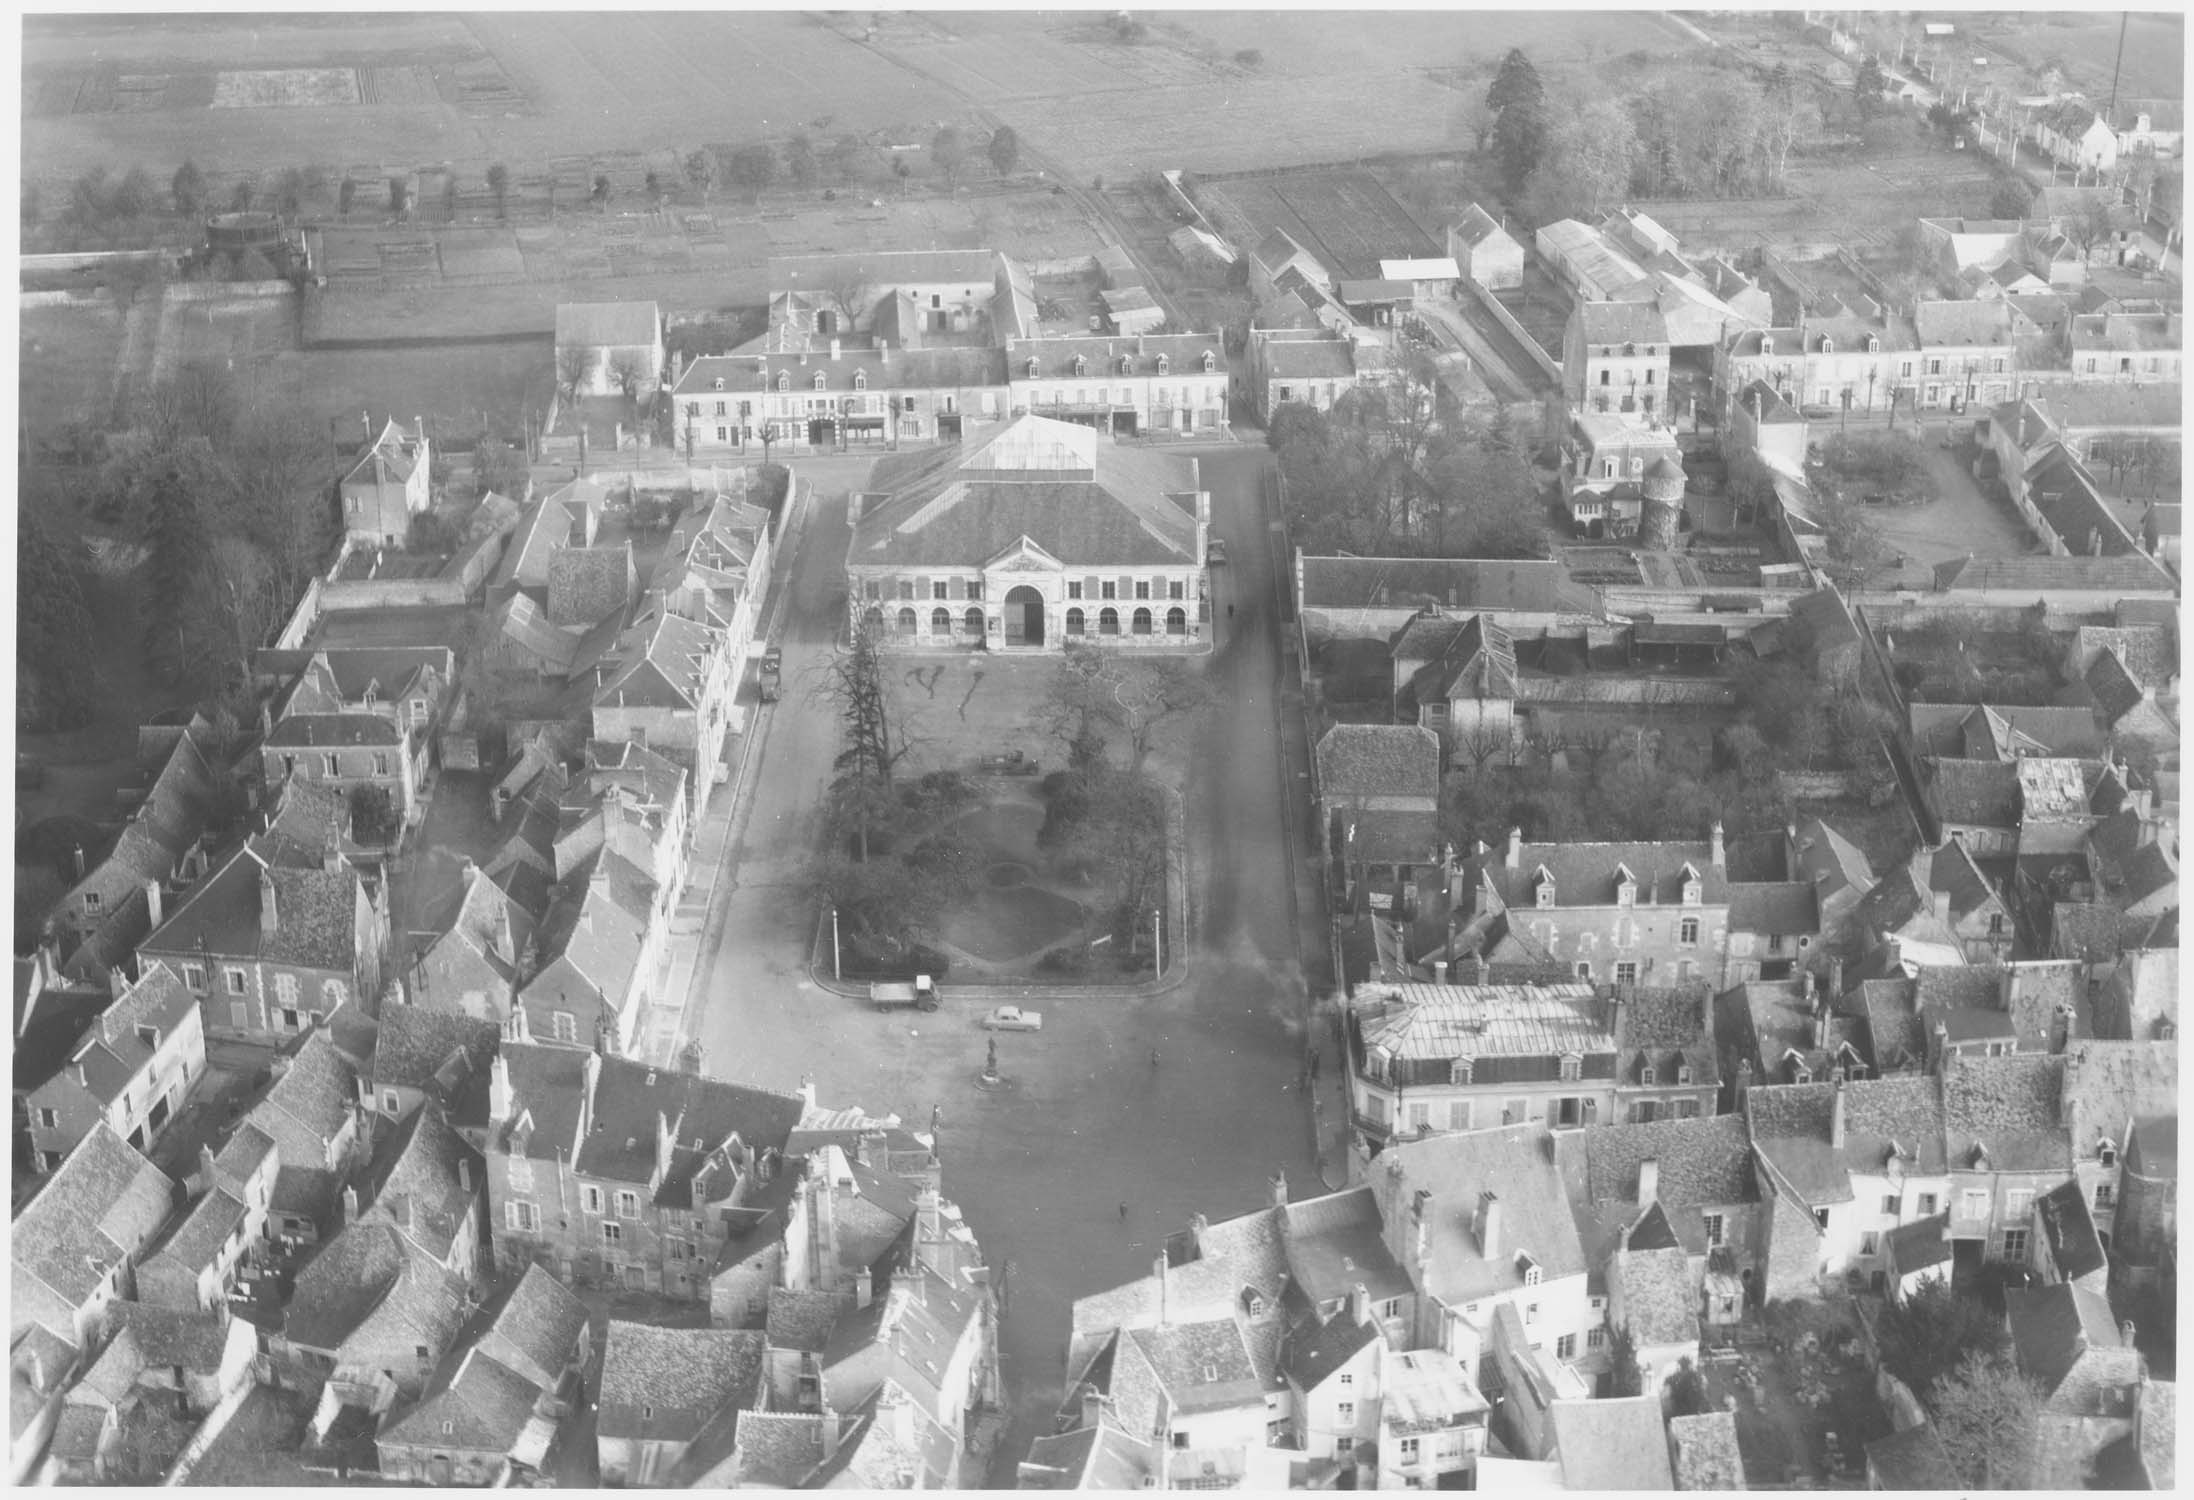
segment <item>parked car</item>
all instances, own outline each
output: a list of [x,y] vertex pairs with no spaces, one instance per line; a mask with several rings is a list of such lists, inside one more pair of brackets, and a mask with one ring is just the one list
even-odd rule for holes
[[759,668],[759,694],[762,702],[777,702],[781,694],[782,650],[773,646],[764,653]]
[[1215,567],[1227,565],[1227,558],[1225,543],[1220,539],[1215,537],[1209,540],[1207,551],[1207,566]]
[[929,975],[918,975],[910,982],[886,982],[872,983],[869,988],[870,1000],[875,1009],[915,1008],[925,1012],[934,1012],[939,1008],[940,996],[933,980]]
[[995,1008],[982,1018],[980,1023],[986,1030],[1035,1032],[1042,1030],[1043,1020],[1041,1013],[1024,1010],[1017,1006],[1008,1005]]

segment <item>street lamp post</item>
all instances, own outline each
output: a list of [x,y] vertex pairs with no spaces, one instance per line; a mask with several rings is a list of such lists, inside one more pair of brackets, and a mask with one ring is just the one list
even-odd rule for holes
[[833,953],[833,969],[834,979],[842,979],[842,970],[840,954],[839,917],[837,909],[834,904],[829,908]]
[[1160,910],[1152,909],[1154,952],[1154,975],[1163,975],[1163,960],[1162,937],[1163,929],[1162,914]]

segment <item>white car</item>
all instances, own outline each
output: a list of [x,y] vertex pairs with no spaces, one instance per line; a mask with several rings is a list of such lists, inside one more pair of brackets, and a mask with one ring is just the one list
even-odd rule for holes
[[1040,1013],[1009,1005],[996,1008],[983,1017],[980,1024],[986,1029],[1001,1031],[1015,1031],[1036,1032],[1042,1029],[1043,1019]]

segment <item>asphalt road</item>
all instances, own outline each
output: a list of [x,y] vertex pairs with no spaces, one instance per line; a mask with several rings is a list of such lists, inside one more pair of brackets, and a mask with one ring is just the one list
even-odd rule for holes
[[987,1035],[975,1023],[984,1005],[950,996],[937,1014],[881,1013],[817,987],[804,972],[815,920],[801,885],[837,734],[827,706],[809,696],[834,645],[842,615],[845,502],[817,477],[816,507],[792,566],[784,632],[785,694],[768,725],[751,797],[730,848],[722,928],[691,1020],[710,1073],[788,1090],[811,1074],[823,1103],[897,1112],[919,1129],[939,1107],[946,1194],[960,1203],[994,1267],[1007,1267],[1002,1357],[1016,1420],[997,1471],[1008,1479],[1030,1436],[1047,1430],[1060,1397],[1070,1300],[1136,1276],[1197,1210],[1219,1218],[1262,1202],[1270,1172],[1283,1167],[1298,1194],[1315,1190],[1309,1126],[1297,1079],[1304,1002],[1288,888],[1293,868],[1279,813],[1282,769],[1275,732],[1278,625],[1271,544],[1256,497],[1267,456],[1261,448],[1203,450],[1216,531],[1232,558],[1213,578],[1221,646],[1208,665],[1228,686],[1230,704],[1207,723],[1185,798],[1191,828],[1194,948],[1188,982],[1154,999],[1101,995],[1047,997],[1042,1034],[1000,1036],[1001,1087],[978,1088]]

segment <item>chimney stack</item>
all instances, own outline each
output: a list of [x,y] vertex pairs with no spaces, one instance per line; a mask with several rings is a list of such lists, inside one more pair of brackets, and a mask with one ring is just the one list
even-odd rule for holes
[[814,1110],[817,1106],[817,1089],[813,1074],[802,1074],[797,1092],[806,1110]]
[[1843,963],[1841,957],[1832,957],[1829,962],[1829,992],[1831,1001],[1840,999],[1844,991],[1843,978]]
[[1350,1323],[1361,1328],[1371,1322],[1371,1310],[1368,1289],[1364,1283],[1359,1281],[1352,1286],[1348,1300],[1348,1315]]
[[1718,819],[1713,822],[1710,831],[1710,860],[1716,871],[1726,871],[1725,831],[1723,823]]
[[1502,1252],[1502,1210],[1497,1196],[1491,1189],[1481,1193],[1476,1229],[1480,1258],[1489,1261],[1496,1259]]
[[489,1096],[490,1120],[497,1123],[510,1119],[514,1110],[514,1088],[507,1059],[498,1053],[491,1063]]
[[460,1156],[457,1162],[457,1173],[460,1189],[469,1192],[472,1187],[470,1179],[469,1161]]
[[2120,1332],[2123,1348],[2135,1348],[2136,1334],[2136,1326],[2132,1320],[2125,1320],[2120,1323]]
[[145,890],[148,918],[148,931],[155,931],[160,928],[164,920],[162,887],[157,879],[148,879],[145,884]]
[[1448,981],[1448,961],[1444,960],[1434,960],[1433,966],[1435,983],[1444,986]]
[[841,356],[841,342],[839,338],[834,337],[829,340],[829,356],[832,361],[838,361]]
[[1094,1385],[1085,1382],[1081,1395],[1081,1408],[1082,1426],[1090,1430],[1099,1426],[1102,1420],[1103,1398],[1102,1394]]
[[1948,925],[1951,920],[1951,893],[1947,890],[1931,890],[1931,895],[1934,914],[1938,922]]
[[1268,1183],[1271,1205],[1277,1208],[1286,1206],[1288,1202],[1288,1185],[1283,1168],[1272,1173]]
[[343,1222],[346,1226],[357,1221],[360,1211],[360,1201],[358,1192],[355,1186],[345,1186],[342,1195]]
[[1641,1210],[1653,1204],[1657,1195],[1658,1171],[1658,1159],[1646,1159],[1639,1163],[1638,1203]]
[[1834,1148],[1841,1149],[1845,1141],[1845,1107],[1846,1085],[1839,1068],[1833,1087],[1830,1123],[1830,1143]]
[[275,889],[270,869],[262,865],[258,873],[260,904],[260,929],[263,936],[271,937],[278,931],[279,919]]
[[210,1190],[215,1181],[216,1159],[210,1144],[202,1144],[199,1153],[199,1176],[202,1191]]
[[1515,869],[1520,867],[1522,837],[1520,827],[1511,827],[1508,831],[1504,862],[1507,868]]
[[74,880],[80,881],[84,879],[86,875],[87,865],[84,847],[79,843],[72,846],[72,856],[71,860]]
[[1167,1327],[1169,1319],[1168,1296],[1168,1269],[1166,1257],[1162,1252],[1152,1260],[1152,1274],[1156,1283],[1158,1305],[1157,1309],[1156,1328],[1163,1329]]

